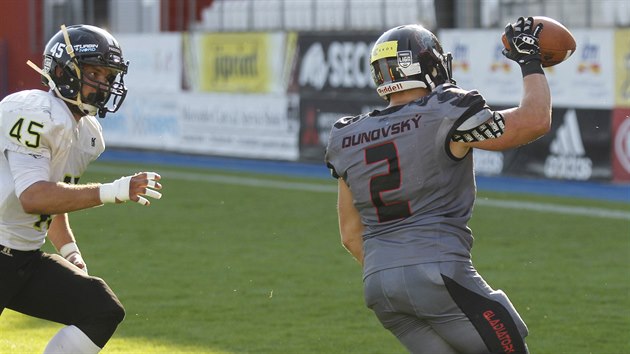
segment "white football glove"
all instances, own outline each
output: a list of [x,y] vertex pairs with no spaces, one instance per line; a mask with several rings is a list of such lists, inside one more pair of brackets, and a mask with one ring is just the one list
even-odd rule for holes
[[[131,179],[140,174],[135,174],[137,175],[121,177],[113,182],[100,185],[99,193],[100,199],[102,203],[115,203],[118,201],[122,202],[130,200],[130,185]],[[148,182],[146,186],[146,192],[142,194],[156,199],[160,199],[162,195],[161,193],[151,188],[156,188],[156,181],[160,178],[158,174],[154,172],[146,172]],[[144,205],[150,204],[148,200],[139,194],[137,203]]]
[[72,242],[66,244],[59,249],[59,254],[71,263],[88,274],[88,269],[86,263],[84,261],[76,243]]

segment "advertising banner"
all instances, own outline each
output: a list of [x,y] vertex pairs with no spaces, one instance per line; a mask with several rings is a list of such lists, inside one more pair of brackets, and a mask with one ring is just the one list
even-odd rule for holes
[[180,101],[182,105],[180,122],[181,134],[181,140],[189,152],[208,153],[217,155],[286,160],[298,160],[298,136],[299,122],[295,116],[289,117],[288,112],[294,112],[292,105],[297,104],[297,97],[274,95],[241,95],[233,94],[213,95],[209,98],[207,94],[194,94],[184,96]]
[[344,97],[340,97],[336,99],[318,98],[311,97],[307,98],[302,97],[300,104],[300,157],[303,161],[324,162],[325,149],[328,142],[328,137],[333,124],[339,119],[346,116],[353,116],[372,111],[375,109],[382,109],[386,106],[386,102],[379,97],[372,98],[372,100],[352,99]]
[[124,77],[125,85],[129,88],[129,92],[180,92],[182,85],[182,44],[181,33],[143,33],[141,34],[115,34],[122,49],[124,59],[130,62],[128,74]]
[[473,149],[473,154],[475,174],[479,175],[488,176],[497,176],[502,174],[505,165],[504,158],[504,153],[500,151],[490,151],[478,149]]
[[611,161],[611,144],[610,140],[611,124],[611,111],[594,109],[571,109],[553,109],[553,115],[552,129],[548,134],[536,141],[522,147],[504,152],[504,174],[547,178],[585,181],[590,180],[611,180],[612,176]]
[[299,112],[300,116],[300,160],[323,163],[329,133],[333,123],[340,118],[346,116],[353,116],[386,106],[387,102],[376,93],[376,86],[373,82],[369,63],[371,48],[380,33],[345,34],[331,33],[300,33],[298,41],[298,58],[291,82],[291,90],[300,94]]
[[199,92],[271,93],[276,93],[280,94],[286,92],[288,80],[295,55],[296,33],[193,33],[185,37],[185,54],[187,65],[186,78],[187,86],[194,91]]
[[612,157],[613,181],[618,182],[630,182],[630,108],[622,108],[614,110],[612,125]]
[[615,83],[614,60],[614,31],[610,29],[576,29],[572,31],[575,37],[577,45],[576,52],[566,61],[547,70],[547,74],[552,94],[554,107],[559,106],[567,107],[612,109],[614,105],[615,95],[614,87]]
[[177,97],[183,94],[151,93],[144,93],[136,91],[130,91],[120,109],[114,114],[100,121],[107,146],[118,147],[177,151],[180,141],[180,110]]
[[330,95],[343,94],[377,96],[371,74],[369,62],[371,49],[374,42],[381,33],[344,34],[308,33],[300,33],[298,41],[298,61],[292,84],[298,88],[301,94],[326,94]]
[[517,105],[522,94],[522,76],[518,65],[504,57],[501,53],[503,47],[500,37],[503,31],[498,30],[443,30],[439,32],[439,38],[445,52],[450,52],[453,56],[453,78],[457,81],[457,85],[467,90],[479,90],[486,100],[494,104],[507,105]]
[[615,33],[615,59],[615,94],[615,106],[630,108],[630,28],[617,30]]
[[[615,98],[615,78],[613,53],[615,32],[611,29],[576,29],[572,31],[576,39],[577,45],[576,51],[567,61],[545,69],[552,95],[554,106],[563,107],[612,109]],[[441,30],[439,34],[444,50],[453,54],[453,77],[461,88],[479,90],[489,103],[504,105],[518,105],[522,94],[522,76],[517,64],[505,58],[501,53],[503,46],[500,40],[502,30]]]
[[298,145],[299,122],[296,113],[298,101],[297,96],[277,95],[178,93],[180,94],[132,94],[112,119],[102,120],[104,136],[108,145],[116,147],[137,148],[238,157],[286,160],[297,160],[299,156]]

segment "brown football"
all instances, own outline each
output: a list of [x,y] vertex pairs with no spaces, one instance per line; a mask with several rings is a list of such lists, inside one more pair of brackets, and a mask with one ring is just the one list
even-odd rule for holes
[[[570,31],[563,25],[559,22],[551,18],[542,16],[533,16],[535,26],[542,22],[543,28],[539,37],[539,44],[541,52],[542,66],[547,67],[556,65],[568,59],[576,50],[576,42],[574,37]],[[502,42],[505,48],[509,48],[505,33],[502,34]]]

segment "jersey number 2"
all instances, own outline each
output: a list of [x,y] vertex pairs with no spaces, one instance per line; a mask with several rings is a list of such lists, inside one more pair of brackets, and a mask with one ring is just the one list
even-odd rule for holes
[[376,208],[379,222],[385,222],[404,218],[411,215],[410,209],[408,201],[399,201],[387,204],[382,198],[381,194],[384,192],[399,189],[401,186],[401,175],[398,155],[396,145],[392,142],[366,148],[365,153],[366,164],[370,164],[385,160],[388,162],[388,173],[380,175],[374,176],[370,179],[370,191],[372,202]]

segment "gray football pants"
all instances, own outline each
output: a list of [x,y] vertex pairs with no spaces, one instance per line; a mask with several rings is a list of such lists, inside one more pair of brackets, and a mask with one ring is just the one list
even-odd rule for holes
[[444,262],[420,264],[383,270],[370,275],[364,281],[365,300],[368,307],[373,310],[384,327],[393,333],[411,353],[443,354],[460,353],[528,353],[524,338],[528,333],[527,327],[506,295],[500,290],[493,290],[477,272],[471,262]]

